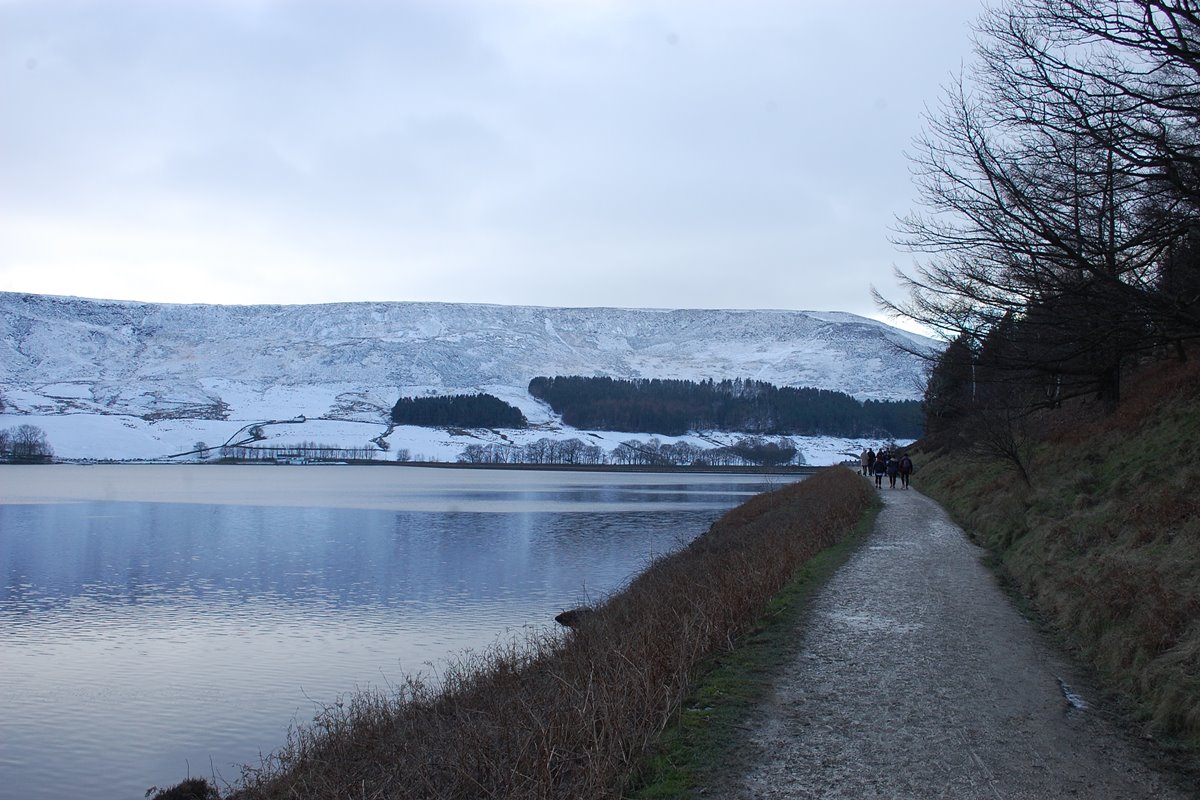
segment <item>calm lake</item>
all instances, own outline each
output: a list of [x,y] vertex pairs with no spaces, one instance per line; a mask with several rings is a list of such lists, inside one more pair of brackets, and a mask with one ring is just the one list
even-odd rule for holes
[[677,549],[746,497],[796,478],[751,476],[510,471],[334,466],[53,466],[0,468],[0,798],[60,798],[74,796],[141,798],[149,785],[171,785],[190,775],[230,780],[283,743],[289,724],[309,720],[317,708],[359,688],[384,687],[415,671],[430,674],[449,656],[550,624],[555,613],[618,589],[653,557]]

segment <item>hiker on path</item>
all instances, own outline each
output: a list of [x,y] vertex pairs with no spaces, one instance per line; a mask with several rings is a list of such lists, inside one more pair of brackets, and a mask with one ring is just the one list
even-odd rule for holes
[[907,453],[904,453],[899,460],[899,472],[903,489],[907,490],[909,487],[909,479],[913,469],[913,462]]
[[873,449],[867,449],[867,469],[865,474],[869,475],[873,474],[877,457]]
[[893,457],[889,457],[885,467],[891,489],[896,489],[896,483],[900,468],[899,465],[899,459]]
[[868,449],[863,449],[860,455],[860,463],[862,475],[868,475],[871,467]]
[[887,470],[887,463],[884,457],[881,455],[874,460],[873,470],[875,479],[876,488],[882,489],[882,480]]

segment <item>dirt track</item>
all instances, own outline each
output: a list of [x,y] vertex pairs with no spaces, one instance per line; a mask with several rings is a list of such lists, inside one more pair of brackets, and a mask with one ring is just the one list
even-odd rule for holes
[[882,489],[885,507],[871,536],[819,593],[804,628],[799,653],[776,686],[772,697],[754,713],[742,741],[703,795],[721,798],[974,798],[1190,798],[1198,795],[1180,779],[1158,772],[1149,748],[1115,725],[1071,666],[1015,611],[980,560],[981,552],[935,503],[914,491],[892,490]]

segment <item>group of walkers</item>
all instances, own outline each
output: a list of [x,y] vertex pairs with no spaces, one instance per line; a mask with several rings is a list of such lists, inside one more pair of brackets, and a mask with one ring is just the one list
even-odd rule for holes
[[907,453],[898,455],[881,447],[878,453],[869,448],[863,451],[860,456],[860,461],[863,475],[874,476],[876,487],[881,489],[884,475],[888,477],[890,488],[895,489],[899,478],[903,489],[909,489],[909,479],[913,469],[913,462]]

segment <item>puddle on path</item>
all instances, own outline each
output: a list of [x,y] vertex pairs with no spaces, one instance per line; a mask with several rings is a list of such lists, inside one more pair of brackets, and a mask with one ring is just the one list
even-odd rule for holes
[[829,611],[823,615],[836,623],[840,623],[847,627],[874,632],[889,632],[899,634],[912,633],[924,627],[922,623],[901,620],[883,615],[862,613],[851,613],[835,611]]

